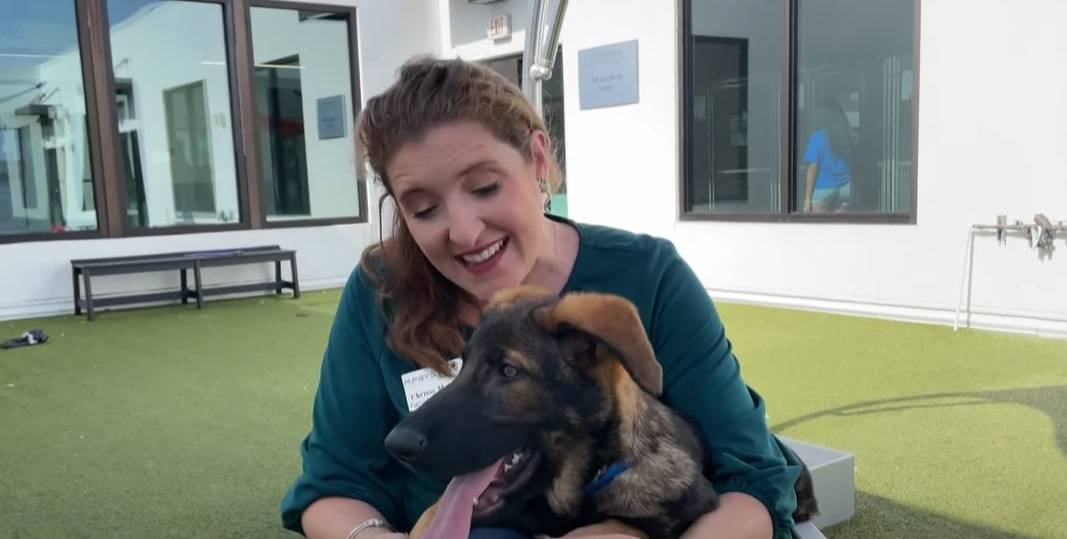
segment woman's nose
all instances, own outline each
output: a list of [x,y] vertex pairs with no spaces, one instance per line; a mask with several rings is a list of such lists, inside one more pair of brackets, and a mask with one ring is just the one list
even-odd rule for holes
[[461,248],[474,247],[485,228],[484,224],[479,217],[468,212],[460,210],[451,218],[449,229],[449,239],[455,245]]

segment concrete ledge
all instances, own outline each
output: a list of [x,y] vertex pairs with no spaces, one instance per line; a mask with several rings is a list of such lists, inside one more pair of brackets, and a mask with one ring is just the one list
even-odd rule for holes
[[[746,291],[717,288],[708,288],[709,293],[716,302],[728,302],[838,314],[876,318],[880,319],[952,326],[954,322],[956,305],[908,305],[883,302],[851,300],[842,298],[821,298],[783,294],[775,292]],[[1010,311],[1005,309],[986,311],[972,307],[969,315],[961,312],[960,327],[1016,333],[1046,337],[1067,338],[1067,321],[1059,313]]]
[[805,522],[798,525],[793,529],[795,536],[799,539],[825,539],[825,535],[811,522]]
[[[855,511],[855,483],[854,479],[855,459],[853,454],[835,449],[784,437],[778,438],[795,452],[811,471],[816,498],[821,512],[811,522],[817,529],[823,529],[852,518]],[[821,534],[801,537],[823,537]]]

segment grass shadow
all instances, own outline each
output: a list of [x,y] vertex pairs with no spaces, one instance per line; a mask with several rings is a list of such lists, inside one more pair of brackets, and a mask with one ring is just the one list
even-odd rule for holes
[[1042,412],[1050,418],[1054,425],[1056,442],[1062,454],[1067,458],[1067,385],[997,390],[935,393],[906,397],[872,400],[814,412],[779,423],[770,428],[775,432],[780,432],[806,422],[825,417],[843,417],[872,414],[913,409],[970,406],[977,406],[1008,403],[1028,406]]
[[857,537],[867,538],[878,538],[941,539],[949,537],[965,537],[973,539],[1026,539],[1034,537],[972,523],[964,522],[939,514],[908,506],[892,500],[861,491],[856,491],[856,515],[850,520],[822,531],[830,539],[841,539]]

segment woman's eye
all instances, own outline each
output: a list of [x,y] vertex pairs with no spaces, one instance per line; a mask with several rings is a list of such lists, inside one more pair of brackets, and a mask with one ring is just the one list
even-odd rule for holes
[[417,219],[426,219],[432,216],[432,213],[436,210],[437,206],[432,206],[421,210],[415,211],[411,214]]
[[473,191],[476,195],[485,196],[490,195],[496,192],[499,188],[499,182],[494,182],[490,184],[483,187],[478,188]]
[[509,364],[505,364],[501,366],[500,372],[503,377],[510,379],[515,379],[519,374],[519,370],[515,367]]

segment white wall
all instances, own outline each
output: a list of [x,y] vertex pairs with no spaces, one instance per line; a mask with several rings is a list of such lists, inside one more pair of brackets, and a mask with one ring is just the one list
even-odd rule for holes
[[[956,0],[924,0],[922,13],[919,92],[918,209],[916,225],[792,224],[678,221],[680,82],[676,2],[657,2],[654,10],[642,0],[587,0],[570,2],[563,32],[570,216],[574,218],[672,238],[715,298],[949,323],[959,295],[966,232],[971,223],[992,223],[997,213],[1028,221],[1039,211],[1055,219],[1067,219],[1067,71],[1058,68],[1067,56],[1067,35],[1057,30],[1060,21],[1067,20],[1067,5],[1057,0],[1032,0],[1023,5],[995,0],[971,0],[966,11],[967,24],[960,24],[961,8]],[[68,259],[104,253],[115,255],[160,249],[203,248],[278,242],[298,249],[306,285],[337,285],[350,270],[364,244],[378,235],[374,224],[149,238],[0,245],[0,317],[70,310]],[[976,326],[1067,336],[1067,244],[1062,237],[1052,258],[1043,261],[1018,237],[999,247],[993,239],[976,240],[972,323]],[[524,37],[519,33],[503,44],[480,40],[452,44],[448,21],[466,16],[468,28],[488,23],[488,17],[468,6],[452,11],[450,0],[388,2],[359,0],[363,96],[375,95],[387,86],[401,62],[413,54],[438,51],[474,60],[521,52]],[[640,104],[580,111],[577,84],[579,50],[634,39],[639,40]],[[510,0],[493,9],[512,9],[513,22],[526,16],[526,1]],[[219,277],[235,281],[249,277],[235,272]],[[370,195],[371,215],[375,217],[376,188]],[[146,279],[143,288],[163,285]]]
[[[1067,17],[1067,4],[1054,0],[1034,0],[1024,5],[993,0],[969,1],[963,25],[959,3],[952,0],[924,0],[921,25],[917,225],[787,224],[680,222],[677,216],[679,112],[675,5],[664,2],[658,11],[639,1],[572,1],[564,31],[566,80],[575,80],[579,49],[635,38],[640,40],[640,105],[579,111],[576,85],[566,86],[570,214],[575,218],[671,237],[715,297],[949,323],[958,298],[966,231],[973,222],[992,223],[997,213],[1028,221],[1038,212],[1067,221],[1067,71],[1059,68],[1067,56],[1067,36],[1056,29]],[[1018,238],[999,248],[992,239],[976,240],[973,298],[973,325],[1067,336],[1067,242],[1060,238],[1053,259],[1043,261]]]
[[523,0],[506,0],[490,4],[471,4],[465,0],[442,0],[442,6],[448,10],[449,18],[448,30],[444,33],[448,38],[452,47],[463,47],[486,41],[489,19],[499,15],[510,15],[513,35],[510,40],[501,40],[495,45],[518,45],[518,52],[522,50],[528,15],[528,3]]
[[[529,8],[527,0],[503,0],[494,4],[480,5],[470,4],[460,0],[438,0],[445,28],[442,33],[442,50],[447,51],[447,55],[473,61],[522,54],[525,43],[525,31]],[[512,32],[510,37],[502,40],[491,40],[486,37],[490,18],[504,14],[510,15]]]
[[[563,51],[569,210],[571,218],[650,233],[661,236],[671,236],[675,228],[679,170],[678,101],[679,54],[675,47],[677,14],[675,2],[657,2],[652,10],[650,3],[640,0],[569,1],[561,38],[565,45]],[[582,49],[638,39],[639,104],[580,111],[578,80],[578,54]]]
[[[372,187],[369,197],[371,224],[257,230],[134,238],[31,242],[0,245],[0,319],[73,312],[69,263],[71,259],[101,256],[118,256],[149,252],[224,248],[275,243],[297,250],[302,288],[341,286],[354,266],[363,247],[373,238],[377,238],[377,188]],[[364,98],[380,93],[391,83],[399,65],[413,54],[441,53],[442,38],[437,0],[406,0],[402,2],[388,2],[380,0],[319,0],[324,3],[356,6],[360,48],[361,92]],[[94,293],[99,289],[102,294],[140,292],[173,287],[178,277],[169,274],[105,277],[94,281]],[[272,271],[266,264],[261,268],[214,268],[204,273],[207,283],[238,283],[261,279]]]

